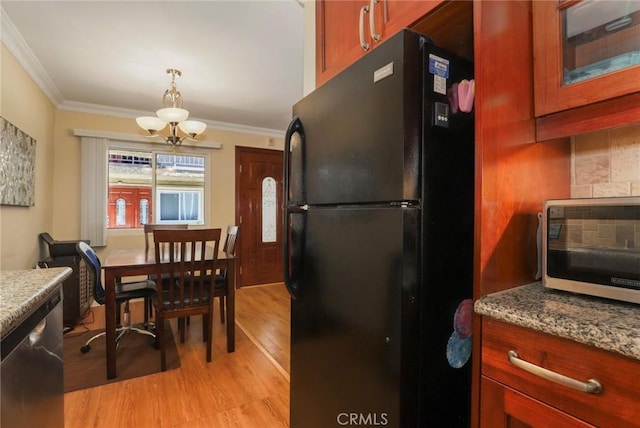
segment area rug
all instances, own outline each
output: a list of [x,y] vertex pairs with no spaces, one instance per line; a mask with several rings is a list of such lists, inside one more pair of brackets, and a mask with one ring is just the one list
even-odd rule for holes
[[[106,349],[104,337],[94,340],[88,353],[82,354],[80,349],[89,338],[104,330],[91,330],[80,334],[68,333],[64,338],[64,392],[68,392],[93,387],[160,372],[160,351],[152,347],[152,337],[132,332],[123,338],[117,350],[116,364],[117,376],[113,379],[106,379]],[[180,367],[180,361],[171,329],[168,322],[165,327],[167,371]]]

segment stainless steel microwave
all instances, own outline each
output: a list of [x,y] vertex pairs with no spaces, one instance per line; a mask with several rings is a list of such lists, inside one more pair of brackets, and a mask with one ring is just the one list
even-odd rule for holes
[[552,200],[545,201],[542,219],[542,251],[543,283],[546,287],[640,304],[640,197],[600,198]]

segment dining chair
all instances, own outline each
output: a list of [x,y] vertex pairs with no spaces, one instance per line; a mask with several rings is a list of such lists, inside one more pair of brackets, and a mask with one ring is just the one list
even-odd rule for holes
[[[155,334],[147,329],[131,324],[129,302],[131,299],[142,298],[146,301],[152,296],[156,294],[156,285],[154,281],[146,280],[145,281],[129,282],[117,282],[115,285],[116,301],[118,309],[118,316],[120,305],[125,302],[122,325],[116,328],[116,348],[124,336],[133,331],[138,333],[156,338]],[[86,243],[81,241],[76,244],[76,249],[86,266],[89,278],[93,285],[93,297],[96,302],[102,305],[105,305],[105,290],[101,280],[101,264],[99,259],[92,247]],[[85,353],[89,352],[91,348],[90,343],[99,338],[106,335],[104,331],[91,337],[81,348],[81,352]],[[145,309],[144,314],[144,322],[143,326],[149,327],[149,314]],[[151,343],[155,344],[155,340]]]
[[[228,283],[227,285],[227,268],[219,269],[215,275],[214,292],[213,297],[219,299],[219,310],[221,323],[224,324],[226,317],[226,300]],[[223,247],[223,251],[227,257],[234,257],[239,227],[235,225],[229,225],[227,228],[227,233]],[[188,316],[186,319],[180,319],[178,325],[180,333],[180,339],[181,343],[184,343],[186,326],[190,325],[190,320]],[[207,284],[211,281],[211,275],[206,277]]]
[[[220,269],[216,275],[215,282],[215,291],[214,296],[219,298],[220,315],[221,323],[225,323],[225,312],[227,289],[228,286],[227,281],[227,270],[225,267],[224,269]],[[223,251],[227,257],[235,257],[236,253],[236,245],[239,228],[237,225],[229,225],[227,228],[227,233],[223,247]]]
[[[218,270],[215,276],[214,295],[214,299],[216,296],[219,300],[220,321],[223,325],[225,322],[225,313],[227,289],[228,286],[227,281],[227,269],[223,268]],[[223,245],[223,251],[227,257],[235,257],[236,251],[236,245],[239,228],[237,225],[229,225],[227,228],[227,232],[224,244]],[[183,330],[181,330],[181,341],[184,341]],[[210,281],[210,277],[208,275],[206,281]],[[180,328],[184,327],[182,324]]]
[[[145,245],[145,254],[149,254],[150,242],[153,243],[153,230],[159,230],[188,229],[188,224],[144,224],[143,227],[144,231]],[[145,311],[149,312],[150,316],[152,309],[145,300]],[[148,279],[157,282],[155,274],[153,274],[148,276]],[[161,250],[166,251],[166,246],[163,246]],[[163,275],[162,280],[164,281],[167,275]]]
[[[215,274],[215,267],[220,243],[221,229],[192,229],[182,230],[158,229],[153,231],[155,252],[156,276],[161,277],[162,273],[167,273],[168,281],[159,283],[157,294],[153,298],[153,303],[156,310],[156,320],[157,338],[161,353],[161,370],[166,371],[164,320],[174,318],[183,319],[190,316],[203,315],[203,338],[206,343],[206,361],[211,362],[213,331],[212,321],[213,315],[213,291],[207,278]],[[168,251],[164,254],[161,249],[164,244],[168,247]]]
[[188,224],[146,224],[142,227],[144,228],[145,246],[145,252],[148,252],[150,245],[150,240],[153,236],[153,230],[174,229],[188,229]]

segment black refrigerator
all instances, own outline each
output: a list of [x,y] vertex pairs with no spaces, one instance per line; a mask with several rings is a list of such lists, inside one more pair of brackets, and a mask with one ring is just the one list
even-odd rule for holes
[[417,427],[469,427],[471,387],[471,346],[474,186],[473,64],[433,45],[428,38],[404,29],[293,106],[293,118],[285,136],[284,255],[285,284],[291,296],[290,427],[295,428],[320,428],[354,426]]

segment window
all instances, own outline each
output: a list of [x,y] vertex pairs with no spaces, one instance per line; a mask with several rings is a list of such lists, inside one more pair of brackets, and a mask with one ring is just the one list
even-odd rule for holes
[[[118,183],[109,183],[109,155],[111,150],[119,150],[145,154],[144,159],[152,159],[157,154],[175,155],[169,152],[170,148],[159,141],[137,135],[82,129],[73,129],[74,135],[81,138],[81,210],[80,233],[81,238],[90,240],[92,247],[101,247],[107,245],[109,218],[115,218],[115,213],[109,215],[109,187]],[[211,149],[220,149],[223,144],[209,141],[199,141],[195,143],[186,142],[177,150],[180,155],[192,155],[203,159],[204,180],[202,180],[203,192],[202,200],[203,210],[202,222],[206,222],[211,210],[211,175]],[[153,221],[153,189],[156,184],[152,182],[148,197],[140,197],[133,212],[138,214],[137,225]],[[118,163],[122,165],[128,163],[141,168],[144,161],[139,158],[125,158]],[[125,200],[125,217],[130,212]],[[146,167],[152,168],[151,162]]]
[[266,243],[269,242],[277,242],[276,232],[277,212],[277,203],[276,180],[272,177],[265,177],[262,182],[262,242]]
[[192,224],[204,224],[206,155],[195,153],[169,153],[152,150],[137,150],[110,147],[108,151],[108,217],[107,224],[109,229],[123,229],[138,228],[147,223]]
[[156,211],[158,214],[155,220],[156,223],[182,223],[197,222],[201,221],[202,215],[202,192],[184,189],[166,190],[158,189],[157,207]]
[[115,205],[115,226],[124,226],[126,223],[126,201],[122,198],[117,198]]
[[146,199],[140,199],[140,204],[139,208],[140,212],[140,223],[141,225],[148,224],[150,223],[149,214],[149,200],[145,198]]

